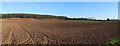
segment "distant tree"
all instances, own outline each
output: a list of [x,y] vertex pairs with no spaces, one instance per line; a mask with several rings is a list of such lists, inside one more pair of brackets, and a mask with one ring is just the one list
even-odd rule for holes
[[23,16],[19,16],[19,18],[23,18]]
[[109,17],[108,19],[107,17],[107,21],[110,21]]

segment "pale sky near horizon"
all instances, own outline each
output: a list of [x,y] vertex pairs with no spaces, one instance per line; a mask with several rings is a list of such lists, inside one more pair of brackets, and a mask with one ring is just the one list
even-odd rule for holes
[[99,18],[97,19],[101,18],[99,19],[114,18],[118,18],[118,3],[116,2],[2,2],[2,13],[30,13],[45,14],[49,14],[60,15],[70,17],[74,18],[73,17],[79,18],[77,17],[95,18]]

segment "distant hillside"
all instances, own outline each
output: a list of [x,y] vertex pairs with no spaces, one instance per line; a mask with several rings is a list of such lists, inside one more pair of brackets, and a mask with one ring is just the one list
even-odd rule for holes
[[65,19],[68,18],[64,16],[60,16],[48,15],[36,14],[2,14],[2,18],[29,18],[42,19]]
[[31,14],[19,13],[13,13],[11,14],[0,14],[0,16],[2,19],[7,18],[29,18],[42,19],[54,19],[67,20],[84,20],[97,21],[118,21],[118,19],[111,19],[107,18],[106,20],[101,20],[103,19],[100,20],[88,18],[70,18],[65,16],[61,16],[49,15],[37,14]]

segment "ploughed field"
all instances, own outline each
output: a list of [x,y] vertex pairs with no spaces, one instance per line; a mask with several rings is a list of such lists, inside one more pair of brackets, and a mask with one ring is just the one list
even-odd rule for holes
[[74,22],[76,21],[63,20],[47,19],[35,19],[19,18],[5,18],[7,19],[2,19],[2,44],[94,44],[103,43],[107,41],[107,40],[111,38],[118,37],[118,27],[117,22],[80,22],[78,21]]

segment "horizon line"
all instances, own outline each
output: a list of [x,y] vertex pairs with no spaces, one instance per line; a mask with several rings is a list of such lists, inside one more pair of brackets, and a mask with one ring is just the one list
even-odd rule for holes
[[[7,12],[9,13],[5,12],[7,13],[0,13],[1,14],[31,14],[44,15],[50,15],[57,16],[61,16],[61,15],[53,14],[49,14],[45,13],[47,14],[43,13],[38,13],[26,12]],[[89,17],[69,17],[65,15],[62,15],[63,16],[70,18],[91,18],[101,20],[106,20],[107,18],[101,18]],[[110,19],[120,19],[118,18],[108,18]]]

